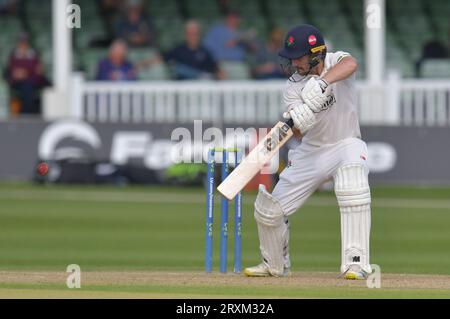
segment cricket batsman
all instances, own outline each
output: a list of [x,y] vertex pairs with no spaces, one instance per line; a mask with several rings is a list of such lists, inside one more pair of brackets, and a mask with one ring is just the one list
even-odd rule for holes
[[286,109],[283,117],[294,121],[294,130],[301,138],[301,142],[296,148],[289,151],[289,161],[271,195],[261,184],[255,203],[255,217],[258,229],[262,259],[262,264],[244,269],[245,275],[254,277],[267,276],[287,276],[290,272],[289,241],[289,226],[288,217],[300,208],[314,191],[326,181],[334,180],[334,188],[341,214],[341,262],[340,271],[345,279],[364,279],[372,272],[369,260],[369,243],[371,219],[371,196],[368,182],[367,147],[361,136],[357,112],[355,82],[355,72],[357,68],[357,61],[348,53],[340,51],[334,53],[328,52],[323,38],[319,30],[313,26],[304,24],[293,28],[286,35],[283,49],[278,53],[284,61],[282,67],[290,74],[284,89],[283,98]]

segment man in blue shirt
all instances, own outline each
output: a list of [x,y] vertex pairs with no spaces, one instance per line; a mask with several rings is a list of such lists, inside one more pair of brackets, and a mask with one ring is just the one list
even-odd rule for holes
[[185,42],[177,46],[163,55],[165,61],[169,63],[173,63],[175,77],[180,80],[193,79],[223,79],[224,75],[220,70],[215,60],[211,54],[200,42],[201,36],[201,32],[199,24],[196,21],[192,20],[186,23],[185,28]]
[[279,63],[279,58],[278,51],[283,47],[284,35],[284,31],[276,27],[271,30],[269,37],[269,41],[261,46],[260,50],[255,54],[255,65],[253,69],[253,74],[256,79],[264,79],[285,78],[285,75],[282,70]]
[[234,11],[230,11],[225,15],[224,21],[213,26],[209,31],[204,40],[204,45],[212,53],[216,60],[221,61],[225,60],[228,61],[244,61],[246,56],[246,44],[243,40],[242,35],[238,30],[240,23],[240,17],[238,13]]
[[109,56],[103,59],[99,62],[96,80],[103,81],[125,81],[136,80],[136,76],[133,64],[126,60],[127,51],[127,47],[126,43],[122,40],[115,40],[112,44],[109,50]]
[[132,1],[127,5],[125,15],[118,22],[116,28],[116,36],[125,40],[130,47],[156,46],[156,32],[152,20],[144,14],[142,4],[138,1]]

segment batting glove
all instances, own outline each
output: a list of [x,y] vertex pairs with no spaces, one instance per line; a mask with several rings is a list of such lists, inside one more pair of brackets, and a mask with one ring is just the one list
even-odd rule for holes
[[313,112],[317,113],[324,109],[327,99],[326,90],[329,85],[327,81],[323,79],[312,77],[306,84],[303,89],[301,94],[304,101],[311,109]]
[[299,104],[287,112],[283,113],[283,117],[286,119],[292,119],[294,123],[294,127],[300,131],[303,136],[307,131],[313,127],[316,122],[316,118],[314,112],[305,104]]

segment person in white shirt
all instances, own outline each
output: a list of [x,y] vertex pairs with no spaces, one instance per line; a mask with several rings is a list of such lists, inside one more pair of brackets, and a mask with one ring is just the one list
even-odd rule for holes
[[314,191],[327,181],[334,180],[334,188],[341,214],[341,262],[340,271],[345,279],[365,279],[372,272],[369,260],[369,248],[371,213],[370,205],[371,198],[368,180],[367,149],[366,143],[362,140],[358,121],[355,82],[355,72],[357,68],[357,61],[348,53],[339,51],[334,53],[328,52],[323,38],[319,30],[313,26],[304,24],[293,28],[286,35],[283,49],[278,53],[284,61],[283,69],[290,75],[282,95],[287,111],[282,115],[287,119],[292,118],[296,137],[302,140],[296,148],[289,151],[289,164],[281,174],[280,179],[271,194],[261,185],[255,203],[255,217],[257,224],[263,262],[255,267],[245,268],[244,274],[251,277],[266,276],[285,276],[290,273],[289,242],[289,226],[288,217],[300,208]]

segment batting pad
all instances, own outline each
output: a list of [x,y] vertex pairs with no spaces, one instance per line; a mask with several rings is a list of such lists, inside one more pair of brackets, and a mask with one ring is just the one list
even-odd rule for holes
[[283,248],[284,268],[286,269],[290,269],[291,265],[290,261],[289,248],[289,239],[290,225],[287,217],[285,217],[284,222],[286,226],[284,230],[283,236]]
[[284,215],[280,203],[268,193],[263,185],[259,185],[259,192],[255,202],[255,210],[254,214],[257,224],[260,243],[260,249],[264,262],[268,267],[270,273],[274,276],[282,276],[284,269],[284,252],[288,234],[288,225],[285,221]]
[[370,207],[371,199],[370,190],[368,182],[368,174],[365,170],[364,166],[359,164],[351,164],[339,168],[334,178],[335,186],[335,193],[339,204],[341,216],[341,247],[342,251],[341,260],[341,272],[345,272],[349,266],[355,264],[360,265],[364,271],[371,273],[371,269],[369,261],[369,247],[371,220],[371,211]]

